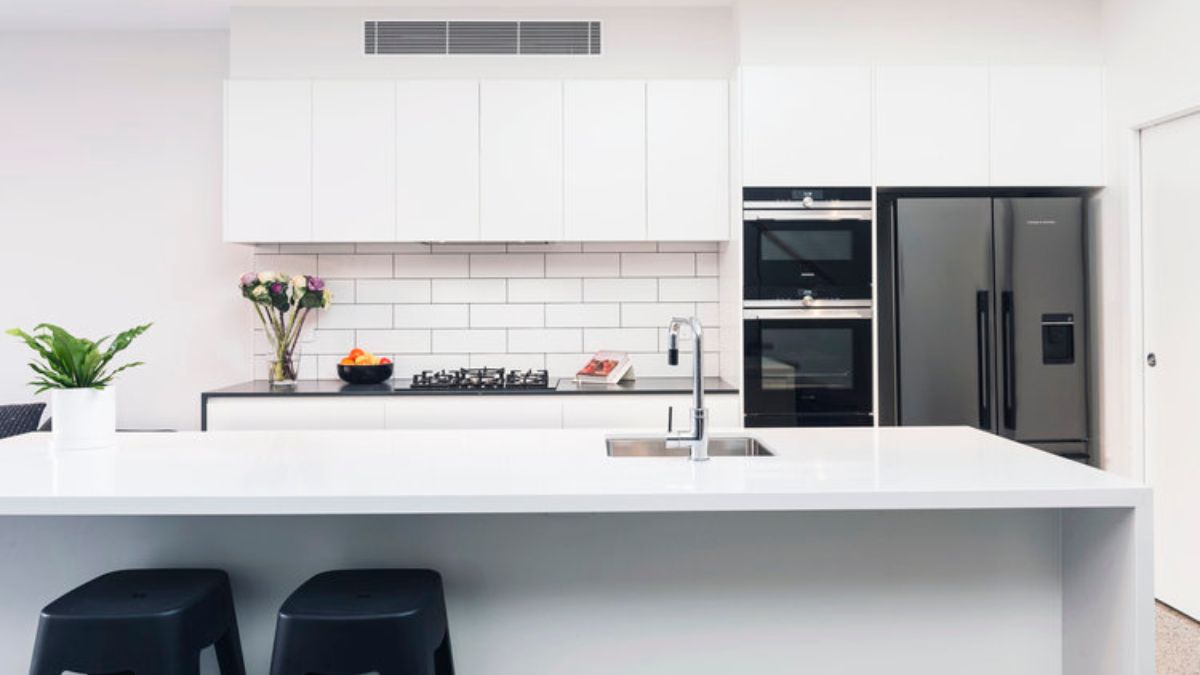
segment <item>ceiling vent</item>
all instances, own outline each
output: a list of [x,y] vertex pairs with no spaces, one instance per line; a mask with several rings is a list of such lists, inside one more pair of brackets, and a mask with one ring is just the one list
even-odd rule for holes
[[369,55],[601,55],[601,23],[597,21],[369,21],[364,23],[364,53]]

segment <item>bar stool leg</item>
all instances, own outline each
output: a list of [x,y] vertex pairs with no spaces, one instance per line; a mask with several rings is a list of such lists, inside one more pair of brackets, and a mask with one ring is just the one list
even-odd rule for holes
[[246,675],[240,638],[237,626],[233,623],[225,634],[215,644],[215,650],[221,675]]

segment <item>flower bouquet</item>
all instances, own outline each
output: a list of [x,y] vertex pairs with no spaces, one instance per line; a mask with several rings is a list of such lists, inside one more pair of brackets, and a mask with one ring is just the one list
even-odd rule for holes
[[248,272],[240,277],[240,287],[243,297],[251,301],[272,345],[273,359],[270,365],[268,378],[273,386],[293,386],[296,381],[299,356],[297,348],[306,319],[312,310],[326,308],[330,305],[332,297],[322,278],[311,275],[298,275],[290,277],[284,274],[272,272]]

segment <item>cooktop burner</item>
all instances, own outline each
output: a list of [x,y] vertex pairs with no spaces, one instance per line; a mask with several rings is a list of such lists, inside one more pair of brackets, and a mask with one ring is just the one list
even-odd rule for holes
[[550,384],[547,370],[508,371],[502,368],[489,368],[484,367],[452,370],[426,371],[413,375],[411,389],[470,390],[503,390],[550,389]]

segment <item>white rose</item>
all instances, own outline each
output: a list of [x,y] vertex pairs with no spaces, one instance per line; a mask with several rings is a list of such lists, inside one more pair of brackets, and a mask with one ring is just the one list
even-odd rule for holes
[[266,286],[256,286],[251,292],[251,296],[257,299],[261,299],[267,296],[268,292]]
[[258,281],[263,284],[267,284],[273,282],[278,275],[274,272],[265,271],[258,274]]
[[289,283],[291,284],[293,298],[298,299],[304,296],[307,289],[307,278],[303,275],[297,275],[292,277]]

